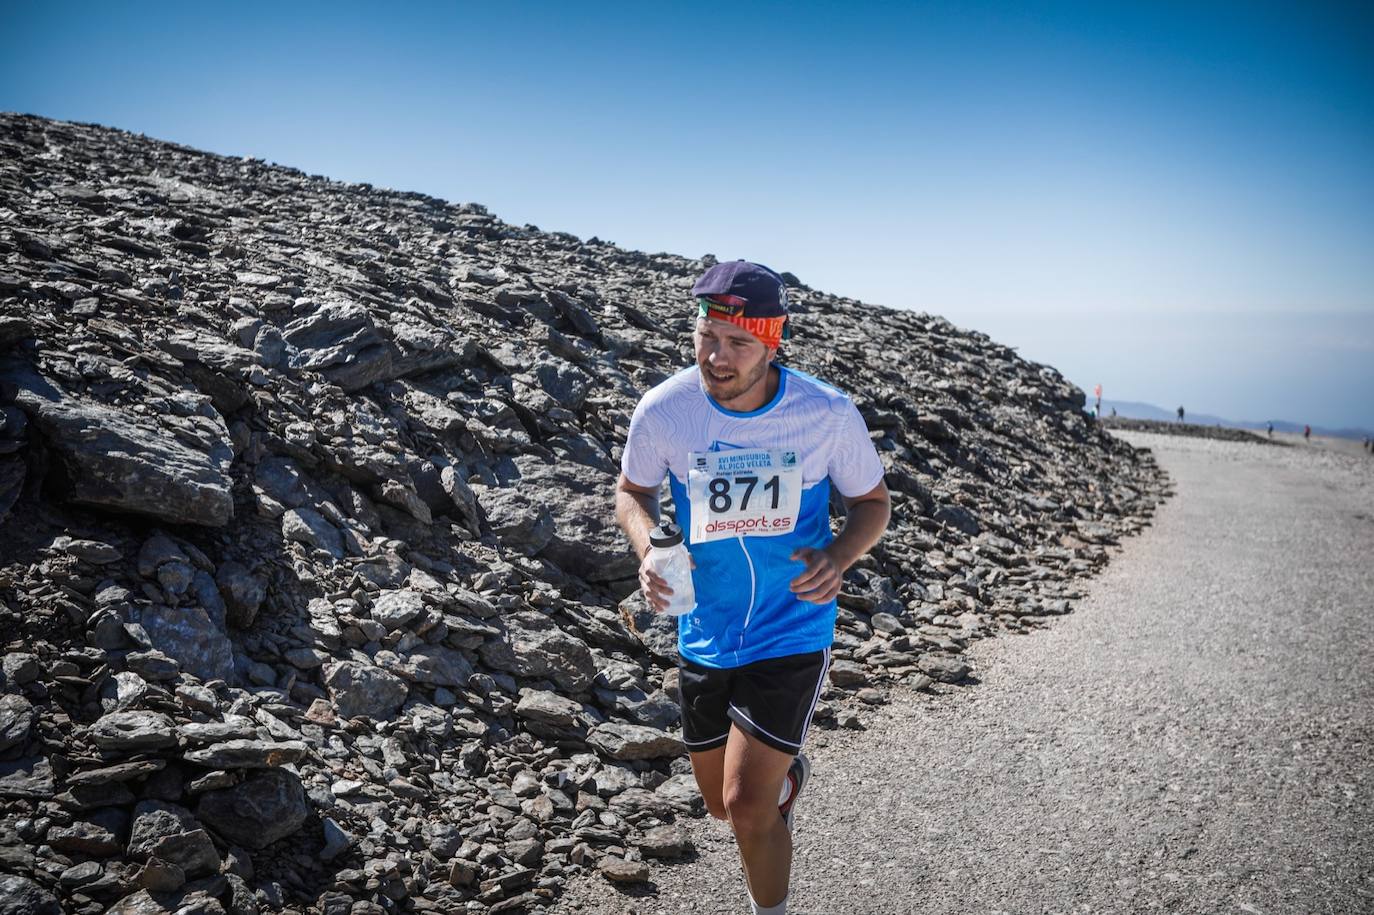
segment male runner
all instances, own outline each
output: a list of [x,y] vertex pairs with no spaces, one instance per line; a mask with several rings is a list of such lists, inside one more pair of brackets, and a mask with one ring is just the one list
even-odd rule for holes
[[[845,394],[811,377],[773,363],[787,323],[786,288],[778,274],[757,264],[734,260],[711,267],[692,287],[699,311],[694,334],[696,364],[648,391],[632,418],[616,495],[617,519],[642,560],[650,549],[649,532],[659,521],[659,487],[668,474],[676,515],[694,561],[695,610],[679,618],[680,687],[685,743],[709,813],[732,824],[755,915],[784,915],[790,877],[792,808],[809,775],[809,763],[800,752],[827,673],[842,574],[880,538],[891,512],[883,469],[858,410]],[[671,592],[665,581],[642,564],[638,576],[648,603],[661,612]],[[847,509],[843,530],[832,538],[828,508],[833,484]]]

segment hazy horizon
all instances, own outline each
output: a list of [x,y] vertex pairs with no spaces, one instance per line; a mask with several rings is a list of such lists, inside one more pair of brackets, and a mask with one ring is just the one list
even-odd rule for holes
[[496,8],[417,4],[380,12],[358,5],[238,5],[224,10],[153,3],[128,8],[62,3],[0,10],[14,52],[0,62],[0,109],[104,124],[224,154],[257,156],[309,172],[484,204],[505,221],[611,240],[630,249],[757,259],[831,293],[939,314],[1053,366],[1086,391],[1224,416],[1374,428],[1374,138],[1374,9],[1349,5],[984,3],[901,5],[600,6],[583,11],[545,3]]

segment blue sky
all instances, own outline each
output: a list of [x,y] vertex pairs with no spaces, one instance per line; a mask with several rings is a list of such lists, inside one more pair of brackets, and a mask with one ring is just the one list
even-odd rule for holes
[[941,314],[1055,366],[1087,390],[1100,381],[1107,396],[1230,416],[1374,428],[1374,11],[1370,4],[1164,3],[597,4],[591,10],[568,4],[6,4],[1,10],[0,109],[113,125],[217,152],[255,155],[316,173],[484,203],[505,220],[607,239],[630,248],[756,259],[830,292]]

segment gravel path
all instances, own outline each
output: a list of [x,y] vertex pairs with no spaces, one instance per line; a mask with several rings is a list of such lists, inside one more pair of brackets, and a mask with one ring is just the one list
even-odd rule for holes
[[[1211,913],[1374,913],[1374,457],[1125,433],[1131,442],[1153,448],[1176,482],[1177,494],[1089,587],[1075,613],[1034,634],[979,642],[968,652],[981,684],[928,695],[894,691],[890,704],[867,714],[865,732],[812,732],[815,777],[798,810],[798,847],[790,909],[796,915],[855,913],[1081,913],[1161,911]],[[698,860],[654,871],[654,883],[636,897],[592,877],[574,883],[554,911],[594,915],[749,911],[732,840],[722,823],[692,821]]]

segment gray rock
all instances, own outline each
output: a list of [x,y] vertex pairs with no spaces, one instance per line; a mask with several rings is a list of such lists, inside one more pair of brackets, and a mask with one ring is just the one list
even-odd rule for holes
[[283,741],[277,742],[247,739],[236,739],[212,745],[205,748],[186,752],[183,757],[189,762],[212,768],[230,769],[267,768],[296,762],[302,759],[308,751],[307,745],[300,741]]
[[0,874],[0,915],[62,915],[62,908],[55,896],[33,880],[21,876]]
[[547,724],[557,728],[576,728],[583,710],[580,703],[549,691],[525,688],[521,690],[520,699],[515,708],[515,713],[518,717]]
[[378,381],[394,377],[393,360],[396,348],[381,336],[367,310],[358,304],[340,301],[325,304],[309,315],[292,322],[284,329],[283,337],[297,351],[288,359],[292,369],[316,371],[347,392],[360,390]]
[[243,348],[251,348],[254,340],[265,323],[262,319],[255,317],[244,317],[231,322],[229,329],[229,338]]
[[460,517],[470,532],[477,533],[480,525],[480,518],[476,496],[470,486],[459,474],[457,469],[451,465],[446,465],[440,469],[440,481],[443,489],[457,509]]
[[545,297],[550,304],[554,306],[555,310],[571,323],[575,331],[579,334],[591,337],[599,337],[602,331],[595,319],[587,309],[574,298],[558,290],[545,290]]
[[681,826],[674,824],[666,824],[651,828],[645,832],[644,837],[637,844],[642,854],[650,857],[671,858],[681,857],[695,851],[689,832]]
[[970,536],[977,536],[981,531],[981,527],[975,515],[965,507],[953,504],[941,506],[936,512],[933,517],[935,521],[949,525]]
[[195,829],[188,832],[166,835],[156,841],[149,850],[150,859],[178,866],[188,879],[218,873],[222,863],[221,857],[207,833],[202,829]]
[[628,547],[614,519],[613,511],[606,494],[614,490],[615,476],[583,465],[549,464],[535,457],[522,455],[514,459],[520,475],[519,490],[549,508],[554,524],[554,535],[539,553],[567,571],[594,582],[633,578],[637,573],[639,561]]
[[357,841],[355,837],[345,830],[332,818],[325,817],[322,824],[325,845],[320,852],[320,859],[326,861],[332,860],[345,851]]
[[880,612],[872,615],[870,622],[874,629],[891,634],[900,634],[904,632],[905,628],[900,621],[894,616],[887,613]]
[[135,651],[125,655],[125,662],[129,669],[147,681],[166,681],[176,679],[180,673],[180,665],[173,659],[159,651]]
[[370,616],[390,631],[401,628],[412,622],[424,613],[425,607],[422,595],[418,592],[410,590],[383,591],[374,598]]
[[370,581],[382,589],[395,588],[405,583],[412,569],[410,565],[391,553],[385,553],[358,563],[354,568],[355,573],[366,581]]
[[245,629],[251,626],[266,595],[266,582],[264,578],[250,573],[248,569],[238,562],[226,561],[219,565],[216,576],[216,582],[226,604],[226,619],[228,624],[237,628]]
[[472,664],[460,651],[443,645],[421,647],[413,651],[393,668],[395,673],[407,680],[432,686],[449,687],[466,686],[474,671]]
[[607,765],[595,774],[593,782],[596,793],[603,798],[609,798],[631,789],[641,787],[642,783],[638,773],[623,767],[611,765]]
[[281,333],[277,328],[270,325],[263,325],[258,330],[250,345],[260,365],[271,368],[281,367],[286,356],[287,346]]
[[598,700],[603,707],[615,714],[627,717],[636,723],[664,731],[680,722],[681,714],[680,705],[660,690],[648,695],[636,687],[627,690],[615,691],[600,689],[595,691]]
[[171,602],[175,602],[189,591],[195,575],[195,569],[187,562],[179,561],[164,564],[158,567],[156,575],[159,584]]
[[170,607],[159,603],[141,609],[139,620],[154,647],[177,662],[182,669],[203,680],[219,679],[230,680],[234,677],[233,647],[224,631],[218,627],[202,607]]
[[222,721],[198,722],[189,722],[177,726],[177,732],[180,737],[190,744],[202,745],[235,740],[250,740],[256,736],[257,728],[253,719],[240,715],[226,714]]
[[476,348],[472,341],[455,333],[449,328],[415,320],[398,319],[392,321],[389,332],[400,353],[393,353],[392,362],[393,377],[402,377],[435,371],[453,366],[470,365],[476,357]]
[[327,520],[319,512],[309,508],[298,508],[286,512],[282,517],[282,535],[287,540],[301,543],[312,548],[324,551],[337,560],[343,558],[345,554],[343,538],[338,529]]
[[[228,915],[259,915],[259,908],[257,898],[244,880],[236,874],[230,873],[225,875],[229,890]],[[326,915],[330,914],[326,909]]]
[[138,874],[137,882],[143,889],[153,893],[175,893],[185,886],[188,877],[182,866],[150,857]]
[[59,882],[63,888],[71,890],[93,882],[101,877],[104,872],[104,867],[97,861],[87,861],[67,868],[59,876]]
[[0,668],[3,672],[5,680],[21,686],[32,682],[37,679],[41,671],[41,667],[38,657],[32,653],[19,651],[13,651],[5,653],[0,661]]
[[31,731],[34,718],[33,708],[29,700],[19,695],[6,694],[0,697],[0,753],[4,753],[27,742]]
[[345,661],[325,666],[324,680],[339,715],[344,718],[363,717],[385,720],[393,716],[407,697],[409,690],[402,679],[379,668],[352,661]]
[[148,684],[136,674],[128,671],[119,671],[102,686],[101,696],[103,707],[108,711],[121,711],[128,710],[139,704],[150,690]]
[[207,614],[218,629],[224,629],[226,624],[226,604],[213,576],[203,569],[197,569],[193,575],[189,590],[196,603],[205,610]]
[[537,554],[549,544],[556,532],[552,516],[541,500],[519,489],[485,487],[477,492],[477,500],[483,511],[492,530],[505,546],[530,556]]
[[103,565],[119,561],[122,557],[122,553],[118,547],[107,543],[90,540],[70,540],[63,545],[62,549],[67,553],[87,563],[97,565]]
[[429,506],[415,489],[411,481],[404,482],[388,478],[373,491],[380,501],[402,510],[425,526],[433,523],[432,513]]
[[261,849],[295,832],[302,826],[309,814],[304,790],[298,777],[287,769],[267,769],[252,775],[242,783],[231,788],[207,792],[198,801],[196,813],[207,826],[226,840],[253,849]]
[[190,810],[177,804],[156,800],[143,800],[135,806],[127,850],[130,857],[138,861],[145,860],[164,839],[200,830],[200,826]]
[[42,799],[51,798],[55,792],[54,774],[50,762],[45,757],[27,757],[14,760],[0,760],[0,797],[20,797]]
[[632,787],[611,798],[609,805],[612,812],[629,818],[637,819],[645,815],[661,820],[671,817],[673,813],[672,805],[664,798],[643,787]]
[[1117,539],[1115,531],[1108,525],[1100,522],[1079,520],[1074,522],[1074,527],[1077,534],[1084,539],[1093,543],[1115,543]]
[[128,825],[127,815],[115,808],[105,808],[103,816],[97,815],[85,820],[77,820],[68,826],[56,826],[50,829],[45,838],[46,842],[54,848],[65,853],[105,858],[121,854],[124,850],[123,834]]
[[589,735],[587,742],[599,751],[610,758],[618,760],[636,760],[677,757],[683,754],[683,747],[679,739],[662,731],[642,726],[616,722],[607,722],[594,727]]
[[190,559],[177,543],[164,533],[158,531],[141,543],[137,561],[139,575],[148,579],[155,578],[160,567],[169,563],[179,563],[189,565]]
[[287,508],[297,508],[307,504],[310,498],[307,478],[301,472],[296,462],[287,457],[271,456],[260,462],[254,470],[254,484],[274,501]]
[[932,652],[921,655],[917,660],[917,666],[920,671],[935,680],[950,683],[955,683],[964,679],[970,672],[971,668],[960,657],[936,652]]
[[543,390],[562,406],[570,410],[579,410],[582,406],[593,381],[586,373],[565,361],[553,356],[542,356],[533,369],[534,374]]
[[536,838],[527,838],[506,843],[502,850],[504,855],[516,864],[525,867],[533,867],[538,865],[543,858],[544,850],[544,843]]
[[692,811],[704,807],[704,802],[694,777],[690,774],[672,776],[655,790],[656,794],[675,808],[682,811]]
[[213,691],[206,687],[188,683],[183,683],[176,687],[175,694],[184,709],[212,714],[218,711],[218,701]]
[[122,783],[113,783],[108,785],[92,786],[82,786],[68,785],[68,790],[57,796],[56,801],[66,808],[75,811],[85,811],[110,806],[132,805],[136,799],[131,791]]
[[597,865],[598,871],[606,880],[615,883],[630,884],[647,882],[650,877],[650,870],[647,863],[640,861],[630,861],[611,856],[601,858]]
[[148,711],[118,711],[105,714],[89,727],[88,735],[98,748],[108,751],[122,752],[160,749],[177,745],[172,721],[165,714]]
[[549,617],[533,612],[517,612],[504,619],[505,638],[488,640],[479,649],[480,658],[489,668],[528,677],[548,677],[565,690],[579,692],[587,690],[595,674],[595,665],[587,644],[563,630]]
[[84,786],[96,787],[143,778],[166,767],[166,760],[155,759],[121,763],[111,766],[71,773],[66,777],[66,783],[69,787]]
[[852,661],[840,659],[831,662],[828,674],[831,683],[841,687],[853,687],[867,685],[870,681],[870,676],[862,666]]
[[293,666],[301,670],[312,670],[321,666],[328,655],[316,649],[303,647],[290,649],[283,653],[283,658]]
[[19,384],[18,404],[29,414],[65,469],[66,499],[77,504],[144,515],[169,522],[222,527],[234,517],[228,469],[233,456],[227,429],[220,417],[197,417],[202,438],[195,446],[184,436],[170,435],[154,420],[134,420],[134,414],[75,396],[21,362],[0,360],[0,381],[9,380]]

